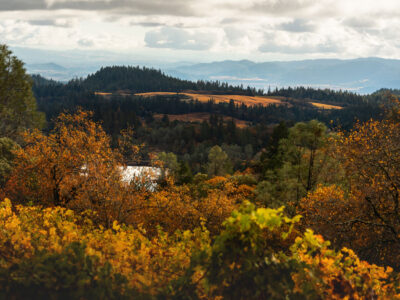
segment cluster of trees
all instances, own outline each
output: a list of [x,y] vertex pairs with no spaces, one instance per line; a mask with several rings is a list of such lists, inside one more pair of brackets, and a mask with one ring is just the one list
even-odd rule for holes
[[298,99],[310,99],[318,101],[323,101],[327,103],[347,105],[361,105],[366,102],[366,98],[360,95],[347,91],[337,91],[329,89],[317,89],[309,87],[296,87],[294,88],[290,87],[272,90],[268,90],[267,95],[272,96],[280,96],[293,98]]
[[[57,299],[245,299],[394,299],[400,297],[400,226],[399,222],[400,180],[400,104],[395,101],[381,120],[360,121],[351,131],[333,131],[317,120],[289,124],[283,121],[274,127],[267,141],[257,156],[248,145],[244,145],[246,166],[241,172],[236,171],[232,144],[219,146],[211,143],[202,154],[205,158],[202,169],[195,171],[171,151],[148,152],[149,163],[164,170],[155,189],[148,189],[145,177],[137,177],[128,182],[122,180],[122,172],[128,163],[142,160],[144,145],[135,138],[136,128],[123,129],[114,140],[94,118],[95,114],[81,109],[60,114],[45,131],[40,130],[39,114],[28,106],[20,112],[27,118],[22,126],[17,119],[7,119],[10,126],[0,127],[0,299],[44,298]],[[208,125],[218,139],[228,138],[229,134],[219,119],[214,116]],[[28,90],[4,105],[4,112],[33,99]],[[166,118],[144,125],[148,135],[158,127],[151,128],[155,122],[165,123],[159,127],[169,127]],[[8,82],[7,92],[12,91],[18,85]],[[5,46],[4,59],[9,62],[10,54]],[[187,136],[197,134],[195,128]],[[13,69],[6,69],[14,76]],[[21,75],[25,72],[20,64]],[[29,87],[29,81],[22,81]]]

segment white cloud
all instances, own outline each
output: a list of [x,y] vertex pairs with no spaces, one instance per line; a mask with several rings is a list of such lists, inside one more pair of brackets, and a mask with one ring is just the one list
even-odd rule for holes
[[124,51],[138,51],[161,54],[168,50],[174,57],[173,51],[180,50],[175,56],[184,59],[182,50],[195,50],[200,60],[206,57],[246,58],[258,60],[279,59],[293,59],[323,57],[340,57],[375,56],[400,57],[400,38],[398,34],[400,27],[400,20],[397,13],[400,9],[400,2],[396,0],[318,0],[207,0],[200,1],[190,0],[11,0],[0,0],[0,40],[14,46],[28,46],[57,49],[82,48],[95,50]]
[[147,46],[153,48],[168,48],[173,49],[196,50],[207,50],[211,48],[216,42],[216,38],[212,32],[190,32],[186,30],[178,28],[168,27],[164,27],[159,30],[155,30],[147,32],[145,36],[145,41]]

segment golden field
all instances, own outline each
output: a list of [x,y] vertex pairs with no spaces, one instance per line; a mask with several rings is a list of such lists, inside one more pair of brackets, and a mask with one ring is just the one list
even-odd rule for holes
[[314,102],[310,102],[313,106],[323,109],[342,109],[343,107],[335,105],[332,105],[320,103]]
[[212,99],[217,103],[224,102],[229,103],[231,99],[237,104],[243,104],[251,106],[256,105],[260,105],[267,106],[273,104],[279,105],[284,103],[277,97],[252,96],[240,95],[220,95],[212,94],[188,93],[161,92],[150,92],[148,93],[139,93],[134,95],[140,96],[149,97],[160,95],[175,95],[177,94],[186,96],[192,99],[196,99],[201,102],[206,102]]
[[[286,102],[284,97],[264,96],[231,95],[222,95],[212,94],[196,93],[191,91],[189,92],[184,92],[180,93],[172,92],[153,92],[139,93],[133,94],[136,96],[148,97],[159,96],[163,96],[182,95],[190,99],[197,100],[201,102],[207,102],[212,99],[217,103],[223,102],[224,103],[228,103],[232,100],[239,105],[243,104],[248,106],[263,105],[261,106],[276,105],[292,105]],[[327,104],[316,102],[310,102],[309,103],[318,108],[323,109],[342,109],[343,107],[336,105]],[[105,97],[109,97],[113,95],[113,93],[103,92],[95,92],[95,95],[97,95]],[[130,96],[132,95],[125,91],[118,91],[116,94],[124,96]]]

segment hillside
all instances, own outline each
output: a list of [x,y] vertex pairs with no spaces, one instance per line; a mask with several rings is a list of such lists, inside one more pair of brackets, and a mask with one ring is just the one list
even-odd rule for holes
[[183,80],[166,75],[162,71],[149,68],[116,66],[103,68],[86,78],[72,80],[65,84],[44,78],[39,75],[33,76],[33,90],[38,101],[39,108],[45,112],[49,122],[63,110],[74,111],[78,106],[95,112],[96,119],[103,122],[108,133],[116,136],[118,132],[129,124],[137,124],[141,122],[140,118],[150,120],[153,114],[167,114],[172,115],[198,113],[214,114],[233,118],[254,124],[272,125],[282,121],[295,122],[317,119],[327,123],[331,120],[345,128],[351,128],[356,119],[363,120],[379,116],[381,112],[379,104],[382,100],[382,96],[365,97],[346,91],[338,91],[326,89],[317,89],[301,87],[270,90],[266,93],[254,88],[239,86],[233,86],[223,82],[215,81],[193,81]]
[[245,88],[238,86],[234,86],[216,81],[192,81],[184,80],[164,74],[161,70],[143,67],[118,66],[102,68],[98,71],[88,76],[79,83],[85,89],[93,92],[97,91],[112,92],[123,91],[127,93],[164,92],[177,92],[185,90],[195,90],[222,91],[228,93],[234,92],[243,94],[245,93],[253,95],[257,92],[255,89]]

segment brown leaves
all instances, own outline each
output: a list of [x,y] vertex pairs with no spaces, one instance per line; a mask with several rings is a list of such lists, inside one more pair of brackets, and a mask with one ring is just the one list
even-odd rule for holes
[[300,212],[304,214],[307,224],[340,246],[345,245],[354,249],[363,258],[376,263],[384,263],[399,266],[398,261],[400,257],[400,202],[400,124],[392,119],[387,119],[380,121],[372,120],[363,124],[359,124],[348,134],[340,132],[335,140],[331,139],[336,149],[334,154],[341,166],[345,171],[348,189],[346,193],[335,186],[321,187],[302,200]]

